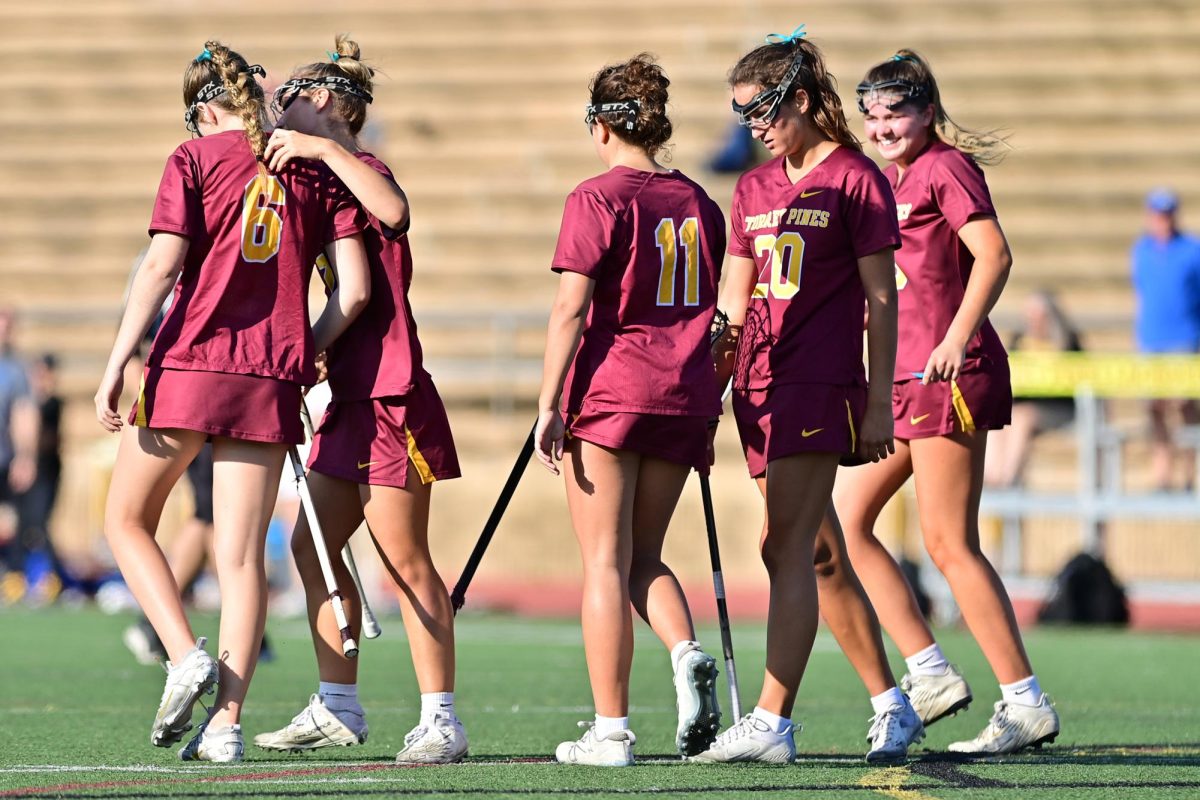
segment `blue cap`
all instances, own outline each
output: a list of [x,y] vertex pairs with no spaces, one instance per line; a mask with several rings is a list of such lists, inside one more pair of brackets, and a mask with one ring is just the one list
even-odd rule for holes
[[1179,204],[1178,197],[1175,192],[1168,188],[1161,187],[1153,189],[1149,192],[1146,198],[1146,206],[1149,210],[1160,213],[1171,213],[1177,210]]

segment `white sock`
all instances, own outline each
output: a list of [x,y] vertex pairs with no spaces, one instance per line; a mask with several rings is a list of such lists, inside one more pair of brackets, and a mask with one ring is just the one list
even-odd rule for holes
[[597,739],[603,739],[611,734],[629,729],[629,720],[628,716],[618,717],[607,717],[596,714],[594,731]]
[[432,719],[436,713],[447,714],[451,719],[456,717],[453,692],[432,692],[421,694],[421,719],[426,720]]
[[753,711],[753,716],[769,725],[773,733],[777,735],[782,735],[792,727],[792,721],[779,715],[756,706]]
[[944,674],[949,664],[939,646],[936,642],[911,656],[905,658],[909,673],[913,675],[940,675]]
[[357,684],[343,684],[320,681],[318,691],[319,695],[326,707],[332,711],[351,710],[361,713],[362,709],[359,703]]
[[1006,703],[1030,706],[1036,706],[1040,704],[1044,694],[1035,675],[1032,675],[1024,679],[1010,684],[1000,684],[1003,699]]
[[881,715],[894,706],[903,706],[905,702],[903,694],[898,687],[892,687],[884,692],[870,698],[873,711],[875,715]]
[[677,671],[680,661],[684,654],[694,649],[700,649],[699,643],[692,640],[682,640],[672,647],[670,655],[673,671]]

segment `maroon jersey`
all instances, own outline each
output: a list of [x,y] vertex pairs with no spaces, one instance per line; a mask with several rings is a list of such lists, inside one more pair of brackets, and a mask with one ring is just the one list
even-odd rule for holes
[[586,328],[564,391],[565,409],[684,415],[716,415],[721,405],[707,339],[715,308],[725,234],[722,212],[701,187],[677,171],[655,173],[619,166],[581,184],[568,196],[552,269],[579,273],[596,281]]
[[315,383],[313,340],[308,318],[307,289],[313,263],[328,242],[359,233],[367,221],[352,196],[326,166],[294,161],[279,175],[263,174],[242,131],[228,131],[185,142],[168,158],[149,228],[151,235],[163,232],[186,236],[190,241],[175,297],[148,356],[148,365],[172,368],[258,375],[305,384]]
[[[407,230],[397,231],[383,225],[377,217],[366,211],[370,223],[364,235],[371,275],[371,293],[368,305],[328,350],[329,383],[334,400],[343,402],[404,395],[410,392],[419,376],[423,374],[422,353],[408,296],[413,270],[412,258]],[[389,179],[394,180],[393,174],[385,164],[369,153],[359,152],[356,156]],[[329,293],[337,282],[322,257],[317,263]]]
[[894,202],[883,175],[870,159],[851,148],[839,147],[795,185],[788,178],[782,156],[746,172],[739,180],[734,193],[729,254],[753,260],[758,273],[739,346],[734,384],[739,388],[759,389],[791,383],[846,385],[865,382],[862,348],[865,296],[856,259],[899,244]]
[[[974,259],[956,232],[973,217],[996,215],[982,170],[966,154],[940,141],[935,141],[915,159],[900,179],[894,164],[884,172],[894,191],[903,246],[896,254],[899,321],[895,381],[914,380],[914,374],[924,371],[932,350],[941,343],[962,302]],[[991,323],[987,320],[967,345],[965,370],[1008,358],[1005,350]]]

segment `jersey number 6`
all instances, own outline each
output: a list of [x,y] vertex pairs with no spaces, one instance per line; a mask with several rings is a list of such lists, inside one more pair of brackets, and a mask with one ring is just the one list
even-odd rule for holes
[[280,212],[286,201],[285,189],[276,177],[258,175],[245,186],[242,217],[241,255],[246,262],[263,263],[276,256],[279,250],[283,221]]
[[[753,291],[753,298],[765,298],[772,296],[781,300],[789,300],[797,294],[799,288],[805,243],[803,239],[798,233],[789,231],[778,235],[766,234],[755,237],[755,251],[757,255],[767,255],[766,262],[760,270],[759,280]],[[762,280],[769,269],[769,281]]]
[[[673,218],[662,218],[655,231],[657,245],[660,251],[661,265],[657,302],[658,306],[676,306],[676,278],[677,266],[676,227]],[[694,216],[684,219],[679,229],[678,241],[683,250],[685,263],[684,278],[684,306],[699,306],[699,251],[698,220]]]

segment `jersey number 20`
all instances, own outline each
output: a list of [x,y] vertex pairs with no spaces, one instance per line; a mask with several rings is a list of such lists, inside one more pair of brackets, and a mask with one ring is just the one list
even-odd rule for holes
[[245,186],[242,216],[241,255],[246,262],[263,263],[276,256],[279,250],[283,222],[280,212],[287,201],[285,189],[276,177],[258,175]]
[[[661,266],[657,300],[657,306],[676,306],[677,239],[675,221],[671,218],[662,218],[655,231],[657,245],[660,251]],[[699,242],[697,217],[685,218],[678,229],[678,243],[684,253],[684,292],[683,305],[688,306],[699,306]]]
[[[753,291],[753,298],[765,298],[772,296],[781,300],[789,300],[798,293],[805,245],[803,238],[797,233],[789,231],[776,236],[771,234],[758,235],[755,239],[755,251],[757,255],[766,254],[767,258],[759,274],[759,279]],[[763,280],[769,272],[769,280]]]

